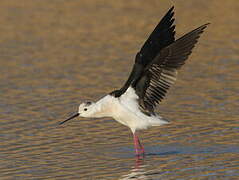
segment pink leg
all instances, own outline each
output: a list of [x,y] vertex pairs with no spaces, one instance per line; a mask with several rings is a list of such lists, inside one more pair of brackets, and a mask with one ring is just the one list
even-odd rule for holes
[[144,154],[145,153],[143,145],[141,144],[139,139],[137,135],[136,134],[136,133],[133,134],[134,138],[134,143],[136,155]]

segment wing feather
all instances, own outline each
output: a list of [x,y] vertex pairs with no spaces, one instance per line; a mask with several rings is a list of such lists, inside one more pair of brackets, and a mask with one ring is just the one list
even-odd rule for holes
[[146,65],[152,62],[152,60],[156,57],[160,50],[167,46],[175,41],[175,25],[173,25],[173,24],[175,20],[173,17],[174,15],[173,9],[174,11],[174,7],[171,7],[168,11],[155,28],[146,41],[140,50],[137,54],[136,58],[136,62],[138,62],[144,65]]
[[160,21],[148,38],[140,50],[136,55],[135,59],[135,63],[128,79],[125,83],[121,89],[113,91],[110,94],[116,97],[120,97],[128,88],[130,86],[134,87],[135,89],[136,84],[139,80],[141,77],[143,73],[145,68],[151,63],[163,48],[169,45],[175,41],[175,25],[173,25],[174,21],[174,17],[173,19],[174,14],[173,9],[174,11],[174,7],[171,7],[165,15]]
[[[140,79],[136,85],[136,92],[138,95],[140,100],[139,102],[141,107],[145,112],[149,112],[153,113],[154,109],[158,103],[162,101],[171,85],[176,81],[177,74],[177,70],[185,63],[185,61],[191,53],[193,48],[197,42],[200,35],[207,26],[209,24],[205,24],[194,30],[188,33],[160,51],[160,52],[146,68],[142,77],[144,81]],[[144,84],[145,79],[150,83]],[[142,94],[142,88],[145,90]]]

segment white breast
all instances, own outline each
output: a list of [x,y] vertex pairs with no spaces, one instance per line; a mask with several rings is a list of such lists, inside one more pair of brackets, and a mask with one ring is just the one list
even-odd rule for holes
[[160,116],[156,115],[157,116],[148,116],[141,112],[139,108],[138,101],[138,97],[135,92],[133,88],[129,87],[128,89],[121,97],[117,98],[112,97],[112,107],[111,105],[112,116],[115,120],[127,126],[134,132],[138,129],[145,129],[150,126],[159,125],[167,123],[167,122],[161,120]]
[[158,115],[154,115],[148,116],[141,112],[139,108],[138,100],[138,96],[136,94],[134,89],[130,87],[129,87],[127,91],[121,96],[118,98],[116,98],[110,95],[108,95],[98,101],[95,106],[95,112],[93,116],[91,117],[112,117],[117,121],[124,125],[129,127],[132,131],[134,134],[135,130],[141,129],[145,129],[151,126],[157,126],[168,123],[167,121],[163,121],[161,117]]

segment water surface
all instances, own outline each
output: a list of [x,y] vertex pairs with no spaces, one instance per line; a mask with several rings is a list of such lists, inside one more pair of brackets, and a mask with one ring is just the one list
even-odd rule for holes
[[[237,179],[239,175],[239,125],[238,121],[239,113],[239,75],[239,37],[238,30],[239,24],[238,17],[239,5],[237,0],[224,1],[220,0],[182,1],[148,1],[138,0],[126,1],[76,0],[8,1],[2,0],[0,4],[0,73],[0,139],[0,179]],[[211,24],[201,38],[192,55],[180,72],[177,83],[171,89],[165,101],[159,106],[158,110],[163,117],[170,120],[172,124],[141,131],[140,137],[145,146],[147,154],[144,158],[138,159],[134,156],[133,143],[129,129],[109,118],[93,119],[86,119],[78,118],[59,127],[58,123],[77,111],[78,104],[85,100],[94,100],[115,89],[120,87],[128,77],[136,53],[159,20],[172,5],[175,5],[177,30],[177,37],[207,22]]]

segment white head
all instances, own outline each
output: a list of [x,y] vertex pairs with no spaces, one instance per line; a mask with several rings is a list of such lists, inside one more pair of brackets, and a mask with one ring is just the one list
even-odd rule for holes
[[62,124],[74,118],[79,116],[82,117],[92,117],[92,115],[93,115],[95,111],[95,106],[94,108],[95,103],[89,101],[85,102],[81,104],[80,105],[78,111],[79,112],[75,114],[59,124]]
[[85,102],[81,104],[80,105],[78,111],[80,117],[92,117],[93,113],[94,115],[95,109],[95,103],[91,102],[92,101],[88,101],[86,102]]
[[65,122],[78,116],[83,117],[90,117],[94,118],[107,117],[112,117],[112,108],[114,108],[115,101],[118,102],[118,100],[110,95],[106,95],[106,96],[102,98],[96,102],[90,102],[90,101],[82,103],[79,107],[78,112],[64,121],[59,124],[61,124],[65,123]]

